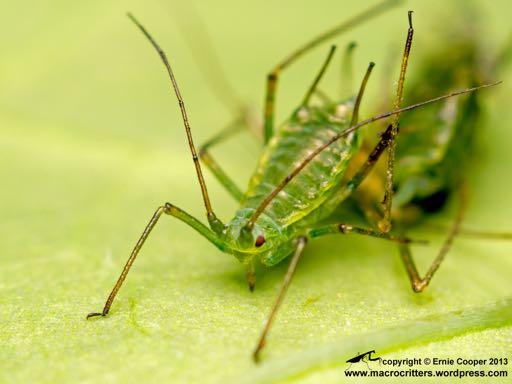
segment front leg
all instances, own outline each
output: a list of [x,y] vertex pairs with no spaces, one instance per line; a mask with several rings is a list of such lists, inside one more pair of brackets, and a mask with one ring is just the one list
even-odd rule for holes
[[93,312],[88,314],[86,319],[99,316],[105,317],[109,312],[112,304],[128,274],[134,262],[146,240],[160,218],[164,213],[175,217],[184,222],[193,228],[215,245],[222,250],[227,248],[227,244],[216,234],[192,216],[179,208],[169,203],[167,203],[157,208],[157,209],[153,215],[133,249],[118,279],[106,301],[102,312]]

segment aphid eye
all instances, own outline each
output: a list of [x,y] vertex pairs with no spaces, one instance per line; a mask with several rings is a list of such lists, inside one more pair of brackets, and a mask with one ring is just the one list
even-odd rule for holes
[[256,239],[255,243],[255,247],[261,247],[265,242],[266,241],[264,236],[263,235],[259,235]]

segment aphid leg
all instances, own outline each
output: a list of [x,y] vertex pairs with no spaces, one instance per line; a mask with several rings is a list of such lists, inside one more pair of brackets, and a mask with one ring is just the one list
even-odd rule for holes
[[392,125],[389,125],[386,130],[386,131],[382,133],[379,141],[368,156],[366,161],[345,185],[340,192],[340,197],[343,198],[349,196],[362,182],[375,165],[378,160],[386,148],[390,145],[392,138]]
[[301,104],[301,106],[307,106],[311,97],[315,92],[320,81],[325,73],[326,70],[333,56],[336,49],[336,46],[331,46],[331,48],[321,68],[307,92]]
[[275,101],[275,97],[279,76],[281,72],[303,55],[324,42],[349,30],[399,4],[399,0],[385,0],[374,6],[346,21],[330,29],[310,40],[287,56],[277,65],[273,68],[267,76],[264,112],[264,131],[265,143],[267,143],[273,135]]
[[178,102],[187,137],[188,142],[200,186],[203,199],[209,224],[213,231],[219,234],[224,230],[224,225],[216,216],[211,206],[211,204],[199,161],[192,138],[191,129],[184,101],[182,97],[175,77],[167,57],[164,52],[145,28],[132,14],[128,13],[128,16],[146,37],[159,55],[167,71]]
[[467,202],[466,189],[464,185],[459,186],[459,207],[455,219],[439,252],[423,278],[421,278],[418,272],[409,247],[408,245],[403,243],[399,245],[401,257],[412,286],[412,289],[416,292],[420,292],[425,289],[440,266],[451,247],[455,238],[459,232],[461,223],[465,212]]
[[229,138],[235,134],[240,132],[244,127],[244,117],[239,117],[217,134],[201,146],[199,150],[199,157],[210,170],[216,178],[237,201],[241,200],[243,196],[243,192],[238,187],[213,158],[209,152],[210,148]]
[[340,91],[340,96],[351,95],[353,94],[353,80],[354,76],[353,69],[353,53],[358,44],[354,40],[347,45],[345,50],[341,64]]
[[[396,145],[396,135],[398,134],[399,114],[395,114],[392,120],[392,135],[390,144],[388,148],[388,157],[386,177],[385,192],[384,198],[382,202],[384,206],[384,217],[378,224],[380,230],[387,233],[391,228],[391,215],[393,191],[393,186],[394,168]],[[399,109],[401,105],[403,96],[403,90],[408,63],[414,31],[412,23],[412,11],[409,11],[408,15],[409,21],[409,27],[401,64],[401,69],[397,88],[395,101],[393,107],[394,110]]]
[[359,89],[354,105],[350,126],[357,124],[359,117],[359,110],[362,99],[363,96],[366,88],[367,83],[369,79],[375,64],[374,62],[370,62],[362,82]]
[[405,244],[410,243],[426,243],[423,241],[413,240],[407,237],[403,236],[395,236],[388,233],[384,233],[370,228],[364,228],[355,226],[345,223],[336,223],[334,224],[330,224],[311,229],[308,231],[308,235],[310,238],[314,238],[326,235],[333,234],[356,234],[374,237]]
[[103,308],[102,312],[94,312],[87,315],[87,319],[98,316],[106,316],[108,313],[117,294],[128,274],[133,264],[143,245],[160,218],[164,213],[173,216],[189,225],[219,248],[223,249],[227,248],[227,244],[208,228],[192,216],[179,208],[169,203],[167,203],[157,208],[132,251],[126,263]]
[[286,273],[280,290],[269,315],[266,320],[257,345],[253,353],[253,358],[255,362],[259,362],[260,352],[264,347],[266,342],[266,338],[272,325],[278,310],[283,300],[297,266],[299,260],[302,255],[308,238],[302,236],[297,239],[296,248]]
[[[298,164],[265,198],[255,210],[245,227],[247,230],[251,228],[262,213],[279,192],[283,190],[316,156],[342,137],[344,137],[366,125],[400,113],[413,110],[429,104],[460,95],[495,86],[502,83],[501,80],[496,82],[456,91],[395,110],[378,115],[365,120],[335,135],[325,143],[319,146],[315,149]],[[375,162],[380,155],[379,148],[388,146],[389,137],[392,126],[390,125],[383,135],[374,150],[370,155],[367,161],[360,169],[353,178],[340,192],[343,200],[355,189],[364,178],[366,174],[373,166]]]
[[248,286],[249,290],[253,293],[256,281],[256,279],[255,270],[253,261],[250,261],[248,265],[246,265],[246,279]]
[[[339,197],[343,200],[351,194],[363,181],[374,166],[386,148],[389,146],[392,139],[392,125],[389,125],[385,132],[382,133],[379,141],[368,156],[366,161],[357,171],[347,183],[343,186],[339,192]],[[310,230],[309,234],[312,238],[328,234],[341,233],[345,234],[354,233],[372,236],[403,243],[408,243],[412,241],[405,237],[397,237],[389,235],[387,232],[365,228],[354,227],[345,223],[338,223],[324,226]]]

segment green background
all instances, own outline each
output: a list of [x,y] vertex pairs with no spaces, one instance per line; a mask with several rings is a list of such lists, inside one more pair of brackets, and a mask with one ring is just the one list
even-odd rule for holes
[[[249,357],[286,266],[260,272],[255,293],[248,293],[242,267],[233,257],[222,254],[192,230],[173,219],[163,218],[150,238],[111,311],[109,318],[85,322],[87,312],[100,310],[135,241],[155,208],[167,200],[203,219],[203,205],[174,96],[170,92],[168,80],[159,59],[125,15],[127,9],[136,14],[168,52],[189,111],[196,143],[203,142],[229,121],[230,115],[204,82],[175,20],[177,2],[56,1],[2,2],[0,52],[0,383],[176,382],[227,383],[288,380],[304,383],[345,381],[343,361],[366,349],[376,349],[382,357],[511,357],[512,330],[510,326],[474,332],[463,320],[441,341],[432,326],[426,326],[432,336],[408,340],[399,348],[389,326],[410,331],[421,317],[434,316],[442,326],[445,312],[484,306],[511,295],[512,243],[459,239],[430,287],[421,296],[412,293],[394,244],[354,237],[329,237],[310,243],[270,337],[262,366],[254,366]],[[266,73],[284,54],[317,33],[364,8],[375,1],[294,0],[246,2],[223,0],[198,2],[197,7],[233,84],[246,99],[260,109]],[[472,198],[467,217],[468,227],[492,230],[512,230],[511,176],[510,70],[499,76],[506,84],[485,93],[487,112],[482,151],[471,174]],[[429,40],[433,20],[448,16],[439,12],[446,1],[412,1],[335,40],[342,47],[353,38],[359,42],[354,65],[356,80],[361,77],[369,60],[378,62],[362,114],[366,117],[377,109],[378,98],[391,92],[381,88],[391,76],[384,70],[387,57],[399,57],[406,30],[406,11],[413,8],[416,33],[409,74],[416,77],[414,57]],[[316,50],[282,76],[278,99],[278,122],[300,101],[328,46]],[[242,187],[251,173],[262,145],[251,135],[241,135],[213,153]],[[487,32],[482,38],[490,57],[510,33],[508,1],[480,2],[480,21]],[[227,222],[237,205],[206,170],[206,177],[215,210]],[[418,229],[416,235],[431,238],[433,246],[415,249],[422,271],[433,257],[443,237]],[[330,342],[347,348],[329,353],[328,365],[314,363],[315,351]],[[365,340],[368,331],[383,339],[378,348]],[[447,224],[454,211],[449,209],[434,221]],[[504,309],[500,322],[510,324],[510,313]],[[335,70],[327,78],[336,82]]]

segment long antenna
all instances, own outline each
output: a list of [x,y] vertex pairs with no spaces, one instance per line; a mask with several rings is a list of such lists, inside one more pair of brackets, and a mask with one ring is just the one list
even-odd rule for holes
[[277,73],[278,72],[285,68],[292,62],[309,50],[317,46],[327,40],[339,34],[356,26],[362,22],[378,15],[402,2],[402,0],[385,0],[357,15],[351,19],[328,30],[309,41],[305,44],[297,49],[280,62],[274,69]]
[[364,126],[379,120],[411,110],[452,97],[476,91],[477,90],[494,86],[503,82],[498,80],[497,82],[460,90],[441,96],[421,102],[396,110],[378,115],[363,121],[345,130],[334,136],[328,141],[317,148],[309,155],[289,174],[275,188],[263,201],[258,207],[250,218],[246,226],[247,228],[251,228],[261,214],[277,194],[286,187],[295,176],[310,162],[320,153],[325,149],[341,138],[346,136]]
[[310,87],[303,100],[301,106],[307,106],[311,97],[315,91],[327,68],[333,56],[336,49],[336,45],[332,45],[330,50],[323,64],[314,81]]
[[274,67],[268,75],[267,80],[267,86],[264,109],[265,123],[264,128],[265,138],[266,142],[272,134],[273,128],[273,107],[275,94],[278,84],[280,71],[281,72],[306,53],[328,40],[351,29],[401,3],[403,0],[384,0],[379,3],[371,7],[359,14],[324,32],[310,40],[298,48],[288,55]]
[[127,13],[127,15],[143,33],[157,51],[166,68],[179,104],[180,109],[187,136],[188,142],[192,156],[201,190],[208,219],[211,225],[212,221],[217,221],[216,217],[212,209],[206,186],[199,161],[195,148],[192,137],[190,125],[187,114],[183,98],[182,97],[176,80],[168,60],[164,52],[149,33],[131,13]]
[[[193,56],[197,66],[210,89],[225,106],[229,110],[234,113],[239,113],[240,109],[245,107],[245,103],[233,86],[229,80],[214,46],[212,39],[205,24],[193,2],[184,2],[184,4],[175,2],[175,9],[180,9],[182,12],[171,12],[183,36],[187,40],[187,44]],[[187,23],[192,23],[191,27],[187,28]]]

